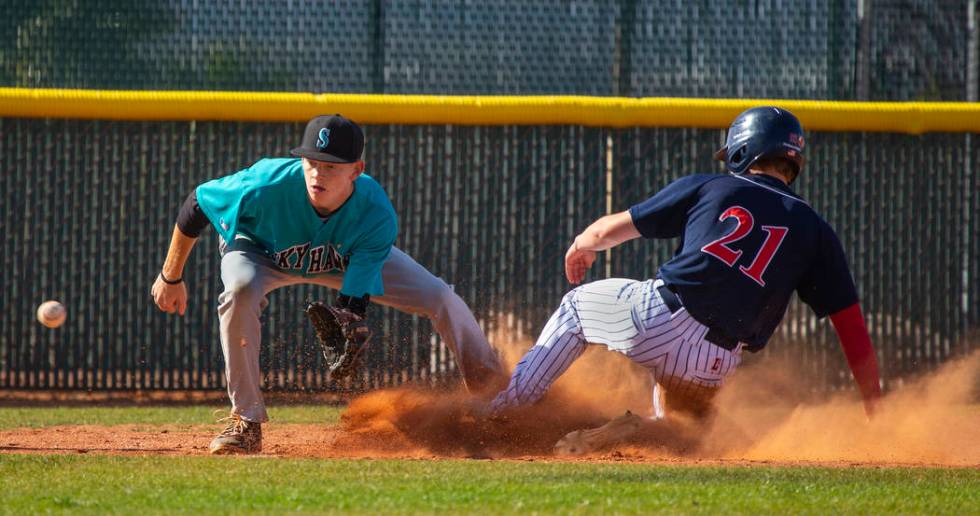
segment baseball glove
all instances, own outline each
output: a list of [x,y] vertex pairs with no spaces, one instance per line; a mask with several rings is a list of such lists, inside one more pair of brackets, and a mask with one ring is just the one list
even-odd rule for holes
[[345,308],[328,306],[320,302],[312,302],[306,309],[306,313],[317,335],[325,359],[329,367],[329,379],[340,380],[351,376],[356,372],[359,359],[370,340],[372,334],[363,317]]

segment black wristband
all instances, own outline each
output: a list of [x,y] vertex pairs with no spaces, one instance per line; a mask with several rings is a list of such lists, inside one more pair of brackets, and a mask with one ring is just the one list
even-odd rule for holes
[[349,310],[362,318],[366,317],[366,311],[369,304],[370,296],[366,294],[362,297],[353,297],[342,294],[339,294],[334,305],[340,308],[344,308]]
[[170,285],[174,285],[179,284],[183,282],[183,278],[179,278],[176,280],[168,280],[161,271],[159,275],[159,276],[161,280],[165,283]]

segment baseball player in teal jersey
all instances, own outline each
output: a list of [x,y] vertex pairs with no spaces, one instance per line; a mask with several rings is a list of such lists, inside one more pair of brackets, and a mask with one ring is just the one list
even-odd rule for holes
[[336,305],[329,307],[316,303],[306,308],[329,361],[331,377],[342,378],[352,374],[371,333],[364,320],[371,301],[430,318],[437,332],[452,350],[467,387],[473,392],[494,386],[504,375],[499,360],[466,304],[446,284],[393,245],[397,235],[397,217],[383,188],[363,170],[363,133],[355,123],[339,115],[316,117],[307,124],[302,145],[291,152],[296,158],[264,159],[234,174],[207,182],[194,189],[180,209],[166,261],[151,290],[155,301],[161,311],[184,314],[187,304],[187,291],[182,279],[184,265],[199,234],[211,224],[220,236],[222,292],[219,298],[220,337],[226,365],[225,373],[232,406],[227,428],[211,442],[211,453],[244,453],[261,451],[261,424],[268,419],[260,388],[259,352],[261,341],[260,314],[267,304],[266,294],[278,288],[307,282],[339,290]]

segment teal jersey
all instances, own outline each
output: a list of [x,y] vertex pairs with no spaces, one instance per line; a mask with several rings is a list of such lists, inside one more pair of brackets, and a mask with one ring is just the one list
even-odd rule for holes
[[301,159],[297,158],[262,159],[250,167],[233,174],[204,183],[197,188],[197,203],[226,243],[244,237],[264,248],[280,270],[288,273],[306,276],[344,273],[341,293],[353,297],[384,295],[381,271],[397,236],[397,217],[385,191],[373,178],[364,173],[355,180],[353,193],[343,206],[327,218],[321,217],[314,209],[307,194]]

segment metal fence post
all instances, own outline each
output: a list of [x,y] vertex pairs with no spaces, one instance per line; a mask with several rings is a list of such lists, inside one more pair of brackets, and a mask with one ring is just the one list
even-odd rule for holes
[[967,54],[967,63],[966,100],[969,102],[977,102],[980,95],[978,83],[978,68],[980,68],[980,56],[978,56],[978,43],[977,12],[977,0],[969,0],[967,12],[968,43]]
[[858,46],[856,54],[856,94],[855,99],[860,101],[869,100],[870,90],[870,65],[871,33],[871,22],[872,0],[858,0]]
[[636,28],[636,0],[619,0],[619,14],[616,20],[616,31],[615,50],[612,86],[614,96],[630,96],[632,91],[631,83],[632,67],[632,49],[633,39]]
[[370,23],[372,30],[371,39],[372,43],[371,50],[371,84],[373,93],[385,93],[385,87],[385,21],[384,0],[372,0],[370,13],[372,18]]

